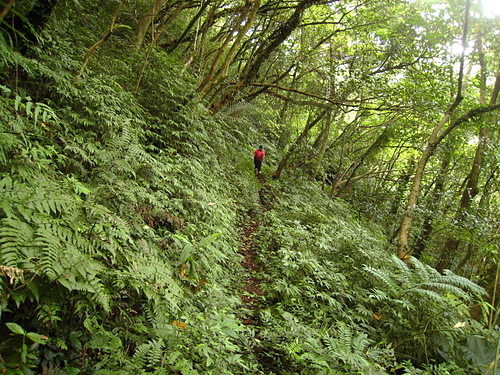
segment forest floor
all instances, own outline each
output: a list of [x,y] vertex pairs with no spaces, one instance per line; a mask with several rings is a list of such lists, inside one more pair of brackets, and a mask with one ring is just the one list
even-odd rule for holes
[[[262,223],[257,219],[258,214],[253,213],[250,218],[243,225],[241,231],[241,244],[238,252],[244,257],[240,265],[246,270],[244,284],[241,297],[243,307],[248,313],[241,323],[254,327],[256,332],[256,337],[258,340],[259,329],[260,323],[258,313],[263,301],[263,294],[261,286],[265,281],[258,276],[261,270],[262,266],[258,259],[258,249],[254,242],[255,233]],[[259,362],[265,374],[271,373],[271,369],[275,368],[276,365],[270,356],[266,353],[266,349],[256,345],[252,350]],[[271,209],[271,205],[267,197],[270,186],[266,185],[262,185],[259,192],[260,208],[264,211]],[[261,184],[264,181],[260,179]]]
[[[243,292],[241,298],[245,309],[249,310],[251,316],[244,320],[243,324],[253,324],[254,317],[253,316],[260,306],[263,294],[261,289],[262,279],[257,276],[262,266],[258,260],[258,251],[254,243],[253,239],[258,228],[261,224],[257,217],[258,213],[252,213],[249,220],[244,223],[241,232],[241,244],[238,252],[244,257],[241,264],[247,272]],[[260,211],[266,211],[272,208],[271,200],[267,199],[269,192],[272,188],[268,185],[263,184],[264,180],[261,176],[258,181],[262,184],[259,191]]]
[[[252,315],[259,306],[261,302],[262,291],[261,286],[262,281],[256,277],[260,267],[260,265],[257,259],[257,251],[253,242],[253,238],[256,231],[260,224],[258,220],[252,220],[247,221],[241,232],[242,243],[238,252],[244,257],[241,264],[245,269],[247,271],[243,291],[241,298],[245,309],[249,310]],[[250,316],[242,322],[245,324],[253,324],[254,316]]]

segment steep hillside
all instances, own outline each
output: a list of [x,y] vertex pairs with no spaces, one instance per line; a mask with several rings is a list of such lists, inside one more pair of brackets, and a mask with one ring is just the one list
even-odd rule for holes
[[[11,374],[343,374],[411,374],[478,373],[495,361],[497,334],[469,318],[468,309],[479,302],[484,290],[469,280],[449,272],[442,274],[416,259],[409,265],[393,256],[381,227],[368,219],[361,208],[324,192],[322,183],[298,169],[275,181],[270,177],[284,145],[289,139],[263,108],[238,102],[216,113],[198,95],[195,73],[180,59],[159,48],[137,51],[132,48],[125,23],[93,51],[83,47],[99,41],[106,30],[95,7],[72,19],[60,7],[50,28],[38,31],[38,42],[19,48],[12,33],[3,25],[1,37],[0,163],[0,373]],[[253,175],[252,150],[264,141],[268,152],[263,171],[265,182]],[[251,270],[256,298],[246,284]],[[253,251],[246,264],[244,247]]]

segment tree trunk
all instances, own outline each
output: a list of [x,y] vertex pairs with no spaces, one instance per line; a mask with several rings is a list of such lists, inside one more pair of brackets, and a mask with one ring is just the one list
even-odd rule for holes
[[142,17],[139,21],[136,32],[136,41],[134,47],[137,52],[141,48],[145,38],[147,31],[154,21],[157,15],[167,2],[169,0],[153,0],[151,6]]
[[323,136],[320,145],[319,154],[318,154],[316,162],[313,168],[313,171],[312,180],[316,179],[320,169],[325,153],[326,148],[330,133],[330,129],[332,120],[332,117],[330,111],[329,114],[326,120],[325,128],[324,129],[321,133]]
[[114,14],[110,26],[109,31],[98,41],[94,45],[90,47],[86,54],[83,62],[79,72],[77,75],[77,79],[81,77],[92,55],[99,46],[103,43],[108,40],[108,39],[115,31],[117,27],[115,26],[116,20],[124,4],[125,0],[120,3],[120,4]]
[[[238,21],[226,38],[216,57],[213,62],[208,74],[200,85],[199,90],[202,94],[202,98],[223,80],[227,75],[228,68],[233,58],[235,53],[243,38],[253,24],[256,13],[260,5],[260,1],[256,0],[250,1],[248,0]],[[219,64],[229,44],[233,39],[235,39],[220,67]],[[235,32],[237,34],[236,39],[234,36]]]
[[5,4],[3,9],[0,13],[0,21],[2,21],[6,15],[7,15],[14,4],[15,2],[15,0],[8,0],[10,1],[6,4]]
[[389,211],[389,216],[394,216],[398,214],[400,203],[403,199],[407,186],[414,171],[415,167],[415,160],[412,158],[407,161],[408,165],[406,171],[396,179],[395,186],[396,184],[396,189],[393,202]]
[[246,73],[231,87],[226,92],[217,102],[212,105],[211,110],[214,114],[221,110],[224,106],[233,101],[236,94],[242,91],[250,82],[256,78],[262,65],[269,57],[288,37],[298,26],[301,20],[304,10],[318,2],[322,2],[319,0],[303,0],[300,1],[291,17],[285,22],[271,35],[267,44],[262,44],[262,46],[257,52],[253,60],[248,63],[247,68],[245,68]]
[[451,154],[450,152],[446,152],[442,161],[440,170],[436,179],[434,188],[428,203],[428,209],[423,221],[422,231],[413,249],[413,256],[419,260],[427,245],[433,229],[434,218],[436,217],[436,209],[444,190],[444,186],[445,176],[450,162]]
[[288,160],[302,140],[307,136],[309,131],[325,116],[328,110],[324,109],[313,121],[308,122],[302,132],[291,146],[285,155],[281,160],[276,170],[272,176],[274,179],[278,179],[281,175],[282,171],[287,164]]
[[400,224],[399,231],[397,249],[397,256],[401,259],[405,260],[409,259],[409,232],[413,220],[413,216],[416,208],[423,176],[427,162],[432,155],[436,147],[439,143],[452,129],[450,129],[451,124],[448,132],[441,132],[442,128],[448,121],[455,110],[463,99],[461,96],[457,96],[457,97],[446,113],[443,118],[433,131],[425,149],[418,162],[407,202],[406,209]]
[[[382,144],[383,144],[388,140],[387,133],[388,126],[396,120],[392,119],[386,126],[382,132],[372,144],[361,156],[354,167],[352,169],[350,175],[347,179],[342,185],[342,188],[335,192],[336,195],[340,195],[349,185],[354,178],[356,172],[364,163],[367,157],[368,157],[379,150]],[[339,185],[336,186],[337,190],[340,185]]]
[[417,168],[408,200],[406,212],[403,217],[399,231],[399,240],[397,250],[397,255],[402,259],[409,259],[408,245],[409,239],[408,235],[418,199],[419,192],[424,170],[427,162],[437,145],[453,130],[459,125],[472,119],[484,113],[500,110],[500,104],[477,108],[470,111],[456,120],[438,135],[443,124],[450,118],[451,114],[463,99],[460,96],[452,105],[440,123],[434,131],[417,165]]
[[205,10],[211,3],[210,1],[206,0],[200,7],[200,8],[197,13],[192,19],[184,31],[181,35],[166,51],[168,53],[172,53],[179,45],[183,43],[187,36],[187,35],[191,30],[197,21],[198,21]]
[[426,147],[418,162],[407,203],[405,212],[402,219],[398,233],[397,256],[401,259],[406,261],[410,259],[409,252],[409,233],[417,204],[422,180],[426,165],[440,141],[446,137],[458,124],[451,124],[443,131],[441,130],[450,119],[452,115],[463,99],[462,94],[464,65],[465,61],[465,51],[467,44],[467,39],[470,5],[470,0],[467,0],[465,12],[465,19],[462,40],[462,53],[460,57],[460,65],[457,86],[457,93],[454,101],[446,112],[443,118],[434,129],[429,139]]
[[[479,178],[484,162],[485,157],[492,135],[492,131],[487,127],[481,127],[478,134],[479,141],[475,151],[475,155],[473,161],[470,172],[466,178],[466,184],[461,197],[459,208],[454,220],[461,225],[470,212],[472,201],[479,191],[478,184]],[[460,243],[460,241],[456,235],[447,239],[441,253],[440,259],[435,268],[440,272],[445,269],[450,268],[456,256]],[[484,59],[484,53],[482,53],[482,43],[479,43],[479,50],[481,69],[481,76],[480,99],[482,106],[486,101],[485,97],[486,85],[486,69]],[[500,84],[500,62],[497,71],[495,84],[489,104],[494,105],[498,99]],[[485,121],[491,124],[491,117]]]

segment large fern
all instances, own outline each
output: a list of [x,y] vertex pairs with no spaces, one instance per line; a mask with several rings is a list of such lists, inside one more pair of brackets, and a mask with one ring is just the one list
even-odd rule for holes
[[417,301],[419,293],[424,299],[426,296],[443,302],[447,301],[446,293],[449,293],[467,301],[468,300],[479,297],[485,293],[484,289],[468,279],[457,275],[448,270],[443,276],[433,268],[412,257],[410,266],[393,255],[392,261],[395,268],[391,269],[378,269],[371,266],[365,265],[364,268],[372,277],[374,285],[383,285],[385,290],[398,298],[406,294],[415,294]]
[[[418,260],[412,258],[410,265],[394,257],[392,259],[392,268],[377,268],[365,265],[364,269],[370,275],[374,293],[369,297],[374,300],[373,307],[383,325],[391,328],[391,333],[387,338],[393,340],[397,352],[412,351],[416,357],[427,355],[427,339],[448,347],[447,340],[451,339],[455,340],[464,334],[454,326],[468,317],[467,307],[483,295],[485,291],[474,282],[449,272],[442,275],[430,266],[424,264]],[[399,310],[404,306],[405,310]]]

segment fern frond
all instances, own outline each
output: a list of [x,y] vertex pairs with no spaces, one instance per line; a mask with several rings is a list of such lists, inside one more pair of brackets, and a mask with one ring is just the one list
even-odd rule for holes
[[[323,339],[321,340],[327,349],[328,353],[331,357],[337,358],[350,365],[356,370],[361,370],[368,368],[372,365],[366,354],[372,343],[368,338],[367,334],[362,332],[356,332],[340,320],[331,335],[327,333]],[[332,336],[334,333],[335,337]]]
[[371,342],[368,338],[367,334],[363,332],[359,332],[351,338],[351,350],[356,353],[365,353],[365,352],[371,343]]
[[5,218],[0,221],[1,224],[0,229],[0,264],[10,267],[15,267],[19,266],[21,262],[27,261],[25,253],[23,249],[30,246],[34,235],[34,231],[32,227],[26,223],[12,218]]
[[140,344],[136,349],[131,361],[130,360],[130,365],[137,369],[144,369],[161,367],[161,365],[164,360],[165,355],[163,338],[158,340],[151,340],[146,343]]
[[405,262],[398,257],[394,255],[390,258],[396,266],[399,271],[400,271],[401,275],[403,278],[403,282],[407,282],[405,283],[411,282],[414,278],[414,274],[406,262]]
[[258,109],[254,104],[248,102],[242,101],[234,102],[229,105],[222,110],[218,112],[217,116],[222,118],[225,121],[234,121],[243,117],[249,116],[253,117],[259,114]]
[[350,348],[352,339],[352,332],[345,322],[340,321],[337,325],[336,331],[337,337],[338,342],[340,346],[346,348]]
[[423,288],[438,290],[444,291],[454,295],[467,301],[471,299],[471,295],[459,287],[452,285],[448,283],[431,282],[422,283],[414,286],[418,289]]
[[56,198],[50,197],[43,197],[43,199],[33,200],[32,203],[31,208],[35,209],[39,212],[43,214],[50,215],[58,215],[62,213],[71,209],[73,202],[63,198],[55,197]]
[[135,170],[127,159],[114,159],[112,162],[111,166],[115,172],[127,174],[127,173],[136,178],[136,174]]
[[436,273],[439,274],[435,269],[423,263],[417,259],[412,257],[411,259],[412,269],[415,274],[415,282],[429,280],[429,277],[430,278],[436,275]]
[[372,290],[371,288],[371,293],[368,297],[377,301],[377,302],[381,302],[386,301],[390,299],[386,292],[383,291],[379,289],[373,288]]
[[413,287],[405,292],[404,294],[414,294],[422,296],[426,296],[433,300],[437,302],[441,302],[442,303],[446,301],[444,297],[440,294],[435,291],[416,287]]
[[64,272],[64,268],[60,262],[59,256],[64,250],[60,239],[52,233],[50,226],[43,226],[37,229],[36,236],[34,244],[42,249],[42,255],[40,262],[41,270],[46,273],[50,280],[55,280]]
[[156,161],[144,148],[137,144],[131,144],[127,149],[127,156],[131,159],[135,161],[137,163],[143,163],[151,165],[156,164],[157,164]]
[[[61,227],[55,227],[48,225],[39,227],[35,236],[34,245],[41,247],[40,263],[41,271],[44,272],[51,281],[56,281],[70,291],[77,290],[88,293],[90,293],[89,298],[94,301],[108,312],[110,308],[110,298],[109,293],[104,287],[98,275],[103,271],[103,266],[89,256],[84,254],[81,249],[69,242],[65,242],[63,238],[58,235]],[[78,245],[80,240],[71,239]],[[87,244],[86,239],[80,242]],[[68,233],[65,229],[62,234]]]
[[80,145],[74,144],[66,144],[65,149],[67,151],[73,154],[80,160],[85,163],[90,164],[88,165],[93,166],[96,164],[96,160],[90,156],[88,151],[83,149]]
[[439,274],[437,280],[441,281],[442,280],[449,284],[451,284],[465,290],[468,290],[477,296],[482,296],[486,294],[486,290],[474,282],[464,277],[457,275],[449,270],[445,270],[443,275]]
[[364,265],[364,270],[371,274],[375,284],[377,283],[381,283],[391,290],[395,291],[400,289],[400,287],[392,275],[389,273],[390,271],[383,269],[377,269],[367,265]]

